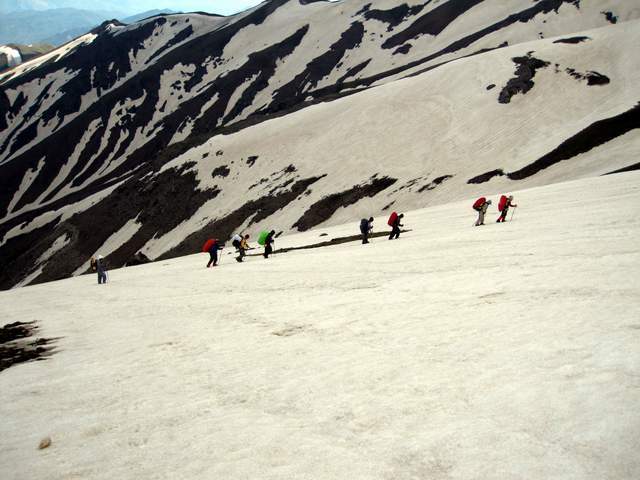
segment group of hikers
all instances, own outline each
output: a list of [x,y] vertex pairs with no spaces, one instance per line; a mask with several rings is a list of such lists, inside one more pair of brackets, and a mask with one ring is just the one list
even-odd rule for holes
[[[210,255],[206,268],[218,266],[219,258],[218,252],[226,246],[215,239],[208,239],[203,246],[202,251]],[[232,244],[239,254],[235,258],[237,262],[241,263],[246,255],[246,251],[251,249],[248,242],[250,238],[249,234],[234,234],[231,239]],[[258,243],[264,246],[263,256],[266,260],[273,252],[276,234],[275,230],[261,232],[258,238]],[[106,263],[101,254],[91,259],[91,270],[98,273],[98,284],[107,283]],[[392,212],[387,223],[392,228],[388,240],[398,239],[403,226],[401,222],[404,217],[403,213]],[[500,214],[495,223],[501,223],[506,221],[508,210],[517,207],[513,202],[513,196],[502,195],[499,201],[498,208]],[[484,225],[485,215],[492,201],[481,196],[472,206],[479,214],[474,226]],[[368,244],[370,236],[373,230],[373,216],[368,219],[362,218],[359,226],[363,244]]]
[[[500,214],[495,223],[502,223],[506,221],[507,214],[510,207],[516,208],[518,206],[513,203],[513,196],[508,196],[502,195],[499,201],[498,208]],[[472,208],[478,212],[478,218],[474,225],[476,226],[484,225],[484,218],[489,206],[493,203],[484,197],[479,197],[474,203]]]
[[[226,246],[215,239],[209,239],[204,245],[202,251],[210,254],[210,258],[206,268],[214,267],[218,265],[218,252]],[[232,244],[236,249],[238,254],[236,261],[241,263],[246,255],[246,251],[250,249],[248,242],[250,237],[249,234],[236,234],[231,238]],[[258,243],[264,246],[264,250],[263,255],[266,260],[273,251],[273,246],[275,242],[276,233],[274,229],[268,232],[262,232],[258,239]]]
[[[400,223],[405,214],[398,214],[394,211],[390,216],[387,224],[393,228],[389,236],[388,240],[398,239],[401,232],[400,227],[403,227],[404,225]],[[360,230],[362,237],[362,244],[369,244],[369,239],[368,241],[369,236],[373,230],[373,216],[368,219],[364,218],[360,221]]]

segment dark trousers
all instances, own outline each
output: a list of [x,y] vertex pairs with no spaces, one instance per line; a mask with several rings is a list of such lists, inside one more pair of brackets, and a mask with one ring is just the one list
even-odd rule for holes
[[106,272],[104,271],[99,270],[97,273],[98,273],[98,282],[99,284],[106,283],[107,281]]
[[218,258],[217,257],[217,251],[215,252],[209,252],[210,254],[210,259],[207,265],[207,269],[208,268],[213,264],[214,267],[215,265],[216,267]]
[[506,220],[507,215],[508,211],[508,207],[507,207],[503,209],[497,221],[498,223],[501,222],[505,222]]
[[362,236],[362,244],[364,244],[369,243],[368,238],[369,234],[368,230],[367,232],[361,232]]
[[244,248],[240,247],[238,247],[238,252],[239,254],[237,258],[236,256],[236,260],[239,262],[241,262],[243,261],[243,257],[246,255],[245,250]]
[[268,258],[268,257],[273,251],[272,247],[270,244],[266,244],[265,246],[265,250],[263,256],[264,254],[264,258]]
[[396,239],[398,239],[401,232],[399,227],[393,227],[393,228],[389,237],[389,240]]

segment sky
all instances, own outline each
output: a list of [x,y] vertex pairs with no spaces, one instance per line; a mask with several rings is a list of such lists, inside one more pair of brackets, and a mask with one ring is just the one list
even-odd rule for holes
[[155,9],[163,9],[165,8],[178,11],[202,11],[229,15],[244,10],[260,3],[260,0],[122,0],[123,5],[127,3],[127,9],[139,11]]
[[154,9],[169,9],[177,11],[202,11],[227,15],[239,12],[260,3],[261,0],[99,0],[89,3],[85,0],[0,0],[0,11],[12,11],[28,9],[42,10],[52,8],[61,8],[66,7],[97,11],[105,11],[122,12],[128,14],[135,14]]

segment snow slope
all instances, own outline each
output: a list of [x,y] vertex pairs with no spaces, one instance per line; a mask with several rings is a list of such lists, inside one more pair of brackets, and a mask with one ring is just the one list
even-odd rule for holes
[[[43,337],[58,337],[58,352],[45,361],[14,366],[0,373],[0,470],[6,480],[29,478],[110,478],[339,479],[471,479],[539,478],[562,479],[631,479],[639,477],[640,323],[638,318],[640,265],[640,171],[555,184],[514,193],[518,206],[513,222],[496,226],[492,210],[485,227],[473,228],[472,199],[407,213],[405,223],[412,230],[393,242],[376,238],[367,247],[354,243],[276,255],[268,261],[256,256],[239,265],[226,254],[217,269],[204,269],[205,255],[196,255],[110,272],[111,284],[99,287],[91,275],[0,293],[0,309],[6,322],[39,320]],[[282,237],[276,247],[303,245],[355,232],[358,222]],[[50,435],[52,447],[38,452],[38,441]]]

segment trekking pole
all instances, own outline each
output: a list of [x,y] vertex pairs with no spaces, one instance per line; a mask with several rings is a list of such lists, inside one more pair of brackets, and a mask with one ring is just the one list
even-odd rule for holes
[[515,213],[515,211],[517,207],[513,207],[515,208],[513,209],[510,221],[512,221]]

